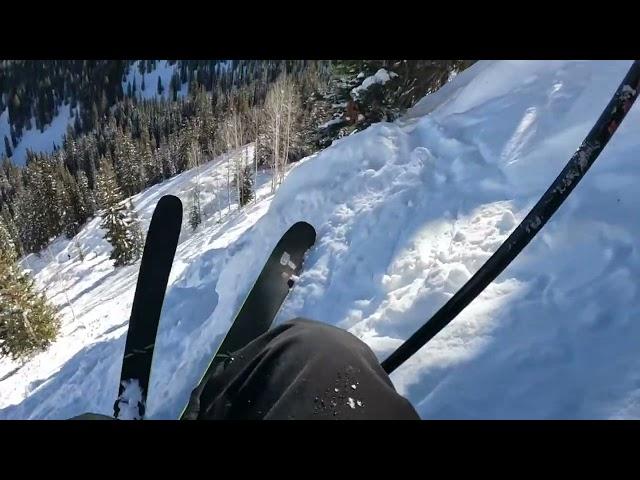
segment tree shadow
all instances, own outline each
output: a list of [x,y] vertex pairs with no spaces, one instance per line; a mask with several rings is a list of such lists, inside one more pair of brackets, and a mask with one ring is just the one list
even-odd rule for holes
[[4,375],[0,378],[0,382],[1,382],[7,379],[19,371],[22,367],[23,366],[18,366]]
[[81,297],[85,295],[102,286],[106,280],[120,273],[116,268],[109,273],[102,277],[98,279],[90,285],[85,288],[81,291],[77,293],[74,297],[69,299],[69,301],[72,305]]

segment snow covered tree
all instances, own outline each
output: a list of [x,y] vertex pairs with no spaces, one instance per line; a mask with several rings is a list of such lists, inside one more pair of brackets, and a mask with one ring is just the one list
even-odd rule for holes
[[86,219],[90,218],[94,215],[97,208],[94,192],[89,187],[89,182],[87,176],[83,171],[79,171],[77,183],[81,198],[82,205],[86,210]]
[[159,162],[162,166],[162,170],[163,178],[170,178],[177,173],[177,169],[175,164],[173,152],[175,149],[173,143],[170,141],[161,146],[158,150],[157,155]]
[[55,174],[55,166],[47,162],[36,160],[27,166],[25,173],[27,189],[16,200],[15,204],[21,239],[26,250],[30,252],[37,252],[47,245],[51,238],[62,232],[61,206],[59,202],[60,194],[60,186]]
[[18,228],[7,208],[3,207],[0,207],[0,249],[3,249],[14,252],[17,257],[24,255],[24,249],[20,237]]
[[119,187],[118,186],[114,171],[110,161],[103,157],[100,159],[100,169],[96,179],[96,183],[98,206],[101,209],[105,209],[109,206],[121,202],[124,198]]
[[116,176],[108,161],[103,161],[97,181],[100,195],[100,204],[103,209],[101,227],[106,231],[105,238],[113,247],[110,258],[115,260],[114,265],[116,267],[133,263],[138,259],[142,250],[140,229],[131,210],[127,208],[122,199],[122,195],[116,181]]
[[14,243],[13,239],[10,234],[9,229],[5,224],[4,216],[0,216],[0,251],[6,252],[8,255],[15,256],[16,254],[16,247]]
[[144,248],[145,239],[139,218],[131,199],[128,199],[128,214],[127,218],[129,243],[131,244],[132,256],[135,260],[140,258]]
[[35,352],[44,350],[56,336],[59,328],[59,323],[54,310],[48,303],[44,295],[37,292],[33,281],[18,265],[13,254],[3,248],[0,252],[0,354],[16,359],[24,358]]
[[141,178],[141,166],[137,155],[135,146],[129,134],[118,130],[116,136],[116,140],[114,156],[114,165],[118,183],[126,196],[130,196],[140,192],[142,183]]
[[162,180],[162,169],[158,162],[158,159],[152,150],[147,121],[142,121],[140,127],[141,130],[138,150],[139,160],[141,167],[141,179],[144,186],[150,186],[154,185]]

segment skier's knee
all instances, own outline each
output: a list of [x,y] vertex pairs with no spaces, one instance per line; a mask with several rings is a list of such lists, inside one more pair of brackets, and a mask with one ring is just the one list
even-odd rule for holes
[[353,335],[345,330],[323,323],[299,317],[284,323],[280,326],[285,330],[284,335],[292,340],[293,344],[304,350],[307,355],[312,355],[319,351],[323,356],[330,355],[334,353],[356,352],[362,350],[369,350],[367,346],[363,342]]

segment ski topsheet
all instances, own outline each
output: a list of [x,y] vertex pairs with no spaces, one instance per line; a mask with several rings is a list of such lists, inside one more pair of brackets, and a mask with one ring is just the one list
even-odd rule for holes
[[114,405],[114,417],[122,419],[143,419],[144,415],[155,341],[166,289],[180,233],[182,221],[182,203],[177,197],[169,195],[162,197],[155,208],[149,228],[142,257],[128,329],[119,387],[119,393]]
[[261,272],[234,320],[230,328],[192,395],[188,404],[181,414],[180,419],[197,419],[199,412],[199,402],[202,397],[216,392],[205,392],[206,381],[219,365],[228,358],[228,354],[237,351],[265,332],[269,329],[301,270],[305,254],[315,242],[316,234],[315,229],[307,222],[297,222],[284,234],[273,250]]

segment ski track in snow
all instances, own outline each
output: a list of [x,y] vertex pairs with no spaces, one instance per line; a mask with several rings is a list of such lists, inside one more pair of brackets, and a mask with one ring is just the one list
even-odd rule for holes
[[[298,315],[344,327],[370,345],[381,361],[452,296],[499,246],[556,176],[592,126],[630,65],[630,61],[482,61],[461,73],[439,91],[422,99],[400,122],[375,124],[363,132],[341,139],[323,152],[296,163],[275,195],[270,194],[268,173],[259,176],[259,201],[245,210],[215,215],[215,181],[225,184],[225,158],[216,159],[200,168],[205,222],[193,235],[188,225],[189,193],[196,171],[189,171],[132,198],[146,227],[159,196],[170,192],[183,200],[186,217],[162,313],[147,408],[149,418],[176,418],[277,240],[292,223],[302,219],[314,225],[319,235],[297,284],[275,322],[279,323]],[[445,329],[391,376],[397,389],[410,399],[423,418],[639,418],[640,412],[640,358],[637,354],[639,295],[635,280],[640,273],[636,240],[640,234],[637,155],[640,150],[640,109],[636,104],[590,172],[539,235],[505,271]],[[74,243],[59,238],[41,258],[31,255],[22,261],[60,310],[63,320],[62,335],[48,350],[22,365],[0,359],[0,418],[66,418],[88,411],[110,415],[117,391],[128,318],[139,264],[115,270],[108,259],[109,249],[94,218],[76,237],[87,258],[81,263]],[[76,320],[66,305],[65,292],[73,304]]]

